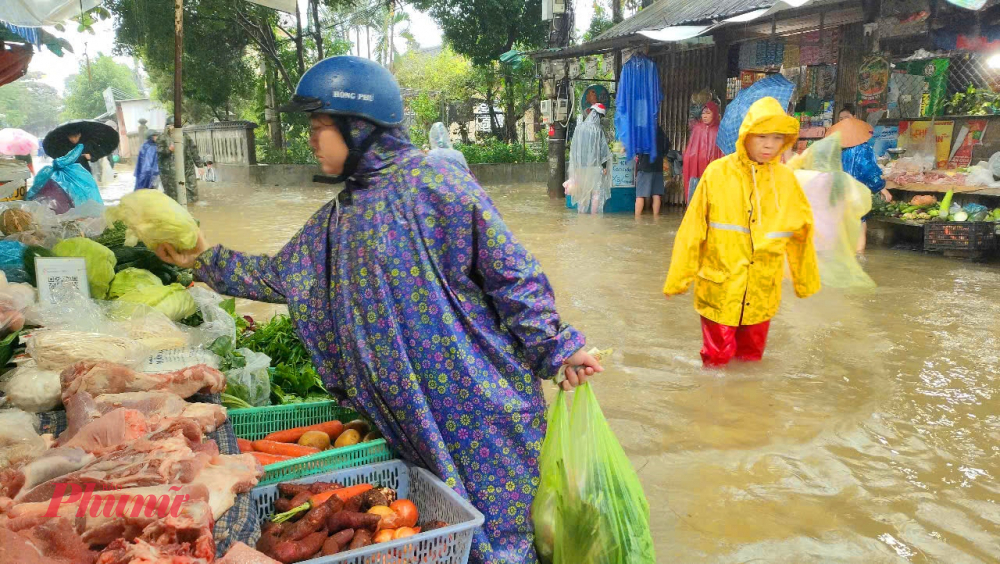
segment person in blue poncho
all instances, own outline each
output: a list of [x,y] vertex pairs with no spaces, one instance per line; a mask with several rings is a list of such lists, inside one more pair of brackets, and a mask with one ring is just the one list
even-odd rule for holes
[[[854,117],[848,116],[842,118],[839,122],[827,130],[826,137],[839,132],[841,136],[842,150],[842,169],[870,189],[873,194],[879,194],[887,202],[891,202],[893,198],[882,176],[882,171],[877,163],[873,148],[868,143],[873,134],[873,128],[867,123]],[[863,226],[858,243],[857,252],[859,256],[863,256],[865,252],[867,239],[867,214],[862,220]]]
[[147,138],[140,149],[137,159],[134,176],[135,176],[135,190],[155,188],[156,180],[160,173],[158,160],[157,143],[159,133],[154,130],[147,131]]
[[486,515],[485,527],[474,534],[470,563],[535,564],[530,507],[539,483],[538,457],[545,432],[545,402],[540,381],[565,373],[567,390],[602,368],[584,349],[585,337],[559,318],[552,289],[539,264],[510,231],[488,195],[465,168],[447,159],[429,157],[412,144],[401,127],[404,111],[399,86],[388,70],[365,58],[342,56],[320,61],[302,76],[291,103],[282,110],[310,113],[310,144],[329,182],[345,182],[344,192],[317,212],[277,255],[250,255],[219,246],[209,247],[202,236],[193,251],[179,252],[167,244],[155,250],[164,261],[195,268],[196,277],[223,294],[263,301],[287,303],[292,320],[328,390],[345,404],[369,416],[401,458],[428,468]]

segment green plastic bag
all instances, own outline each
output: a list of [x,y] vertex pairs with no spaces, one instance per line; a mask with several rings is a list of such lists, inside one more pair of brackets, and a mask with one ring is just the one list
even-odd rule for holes
[[651,564],[656,561],[649,525],[649,506],[636,473],[606,421],[589,383],[577,388],[571,411],[567,406],[566,393],[561,390],[547,415],[548,428],[540,456],[540,487],[532,507],[537,549],[540,558],[544,564]]

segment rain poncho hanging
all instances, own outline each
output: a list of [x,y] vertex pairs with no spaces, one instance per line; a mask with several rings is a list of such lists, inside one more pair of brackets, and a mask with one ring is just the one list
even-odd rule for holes
[[579,213],[603,214],[604,203],[611,197],[611,181],[610,168],[612,155],[600,121],[602,114],[597,111],[591,111],[581,125],[576,128],[570,150],[570,161],[566,186],[566,192]]
[[450,136],[445,125],[441,122],[434,123],[429,132],[429,140],[431,148],[428,155],[432,157],[445,159],[451,161],[468,169],[468,165],[467,161],[462,153],[454,148],[450,140]]
[[855,287],[874,287],[875,283],[865,272],[857,260],[855,252],[861,229],[860,219],[871,210],[871,197],[868,189],[841,169],[841,151],[839,133],[811,145],[803,154],[797,156],[789,162],[809,201],[814,216],[814,240],[822,283],[826,286],[842,288]]
[[651,160],[657,159],[659,149],[656,143],[657,122],[662,95],[657,67],[653,61],[641,55],[635,55],[623,65],[617,94],[614,121],[617,138],[625,146],[627,160],[631,160],[638,154],[648,154]]
[[93,176],[77,163],[84,149],[84,144],[78,144],[75,148],[65,155],[53,160],[52,164],[43,168],[35,177],[31,188],[26,195],[26,200],[34,200],[41,196],[42,190],[50,179],[56,183],[70,198],[74,207],[78,207],[85,202],[92,201],[103,204],[103,200],[96,182]]
[[771,97],[778,101],[783,110],[787,108],[794,93],[795,85],[780,74],[773,74],[758,81],[746,89],[740,91],[734,99],[726,106],[726,110],[719,127],[717,142],[718,147],[727,155],[736,152],[736,146],[744,119],[752,105],[762,98]]
[[721,115],[718,105],[713,102],[708,102],[704,108],[712,111],[713,119],[710,124],[703,123],[700,118],[691,124],[691,135],[683,156],[683,184],[685,196],[691,179],[701,177],[709,163],[724,156],[716,144]]
[[781,154],[797,140],[798,122],[786,114],[782,105],[773,98],[765,98],[752,105],[742,125],[736,152],[710,164],[701,180],[676,236],[668,275],[663,292],[668,295],[682,294],[695,282],[695,309],[705,318],[716,323],[733,327],[759,324],[769,320],[777,313],[781,298],[781,283],[786,257],[791,271],[795,293],[800,297],[810,296],[821,288],[813,240],[810,206],[791,169],[778,162],[779,156],[762,165],[751,160],[743,143],[749,134],[784,133],[786,141]]
[[[400,456],[430,469],[487,515],[484,527],[473,536],[471,563],[516,564],[536,562],[529,508],[539,481],[538,457],[544,434],[545,401],[539,378],[553,378],[566,359],[585,345],[583,335],[563,323],[556,312],[553,292],[537,261],[517,242],[488,196],[466,170],[429,158],[411,144],[400,129],[389,129],[374,143],[345,187],[347,196],[326,204],[275,256],[243,254],[220,246],[203,253],[196,267],[197,277],[224,294],[285,304],[327,388],[343,402],[369,416]],[[351,137],[360,144],[372,134],[373,125],[351,118]]]

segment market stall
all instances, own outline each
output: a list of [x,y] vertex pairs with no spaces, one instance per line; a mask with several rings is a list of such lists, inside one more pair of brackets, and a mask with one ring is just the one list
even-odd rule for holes
[[235,303],[192,283],[191,272],[162,263],[151,249],[162,243],[190,249],[197,237],[198,226],[187,210],[157,191],[138,191],[109,209],[99,204],[61,214],[35,202],[0,203],[0,507],[0,564],[55,562],[93,563],[164,562],[296,562],[337,555],[331,562],[366,557],[389,561],[465,562],[483,515],[435,476],[397,460],[372,424],[338,405],[325,390],[287,315],[262,323],[235,313]]

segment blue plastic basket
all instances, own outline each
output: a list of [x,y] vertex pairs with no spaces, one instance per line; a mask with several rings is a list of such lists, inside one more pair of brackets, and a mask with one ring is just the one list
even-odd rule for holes
[[[310,483],[318,481],[336,482],[348,486],[367,483],[395,489],[399,497],[413,501],[421,512],[418,526],[437,519],[449,523],[446,527],[404,538],[334,555],[307,560],[311,564],[385,564],[417,562],[421,564],[464,564],[468,562],[474,532],[484,524],[484,516],[466,500],[430,472],[398,460],[336,471],[293,481],[297,483]],[[252,492],[261,525],[274,513],[274,503],[279,496],[276,484],[256,487]]]

